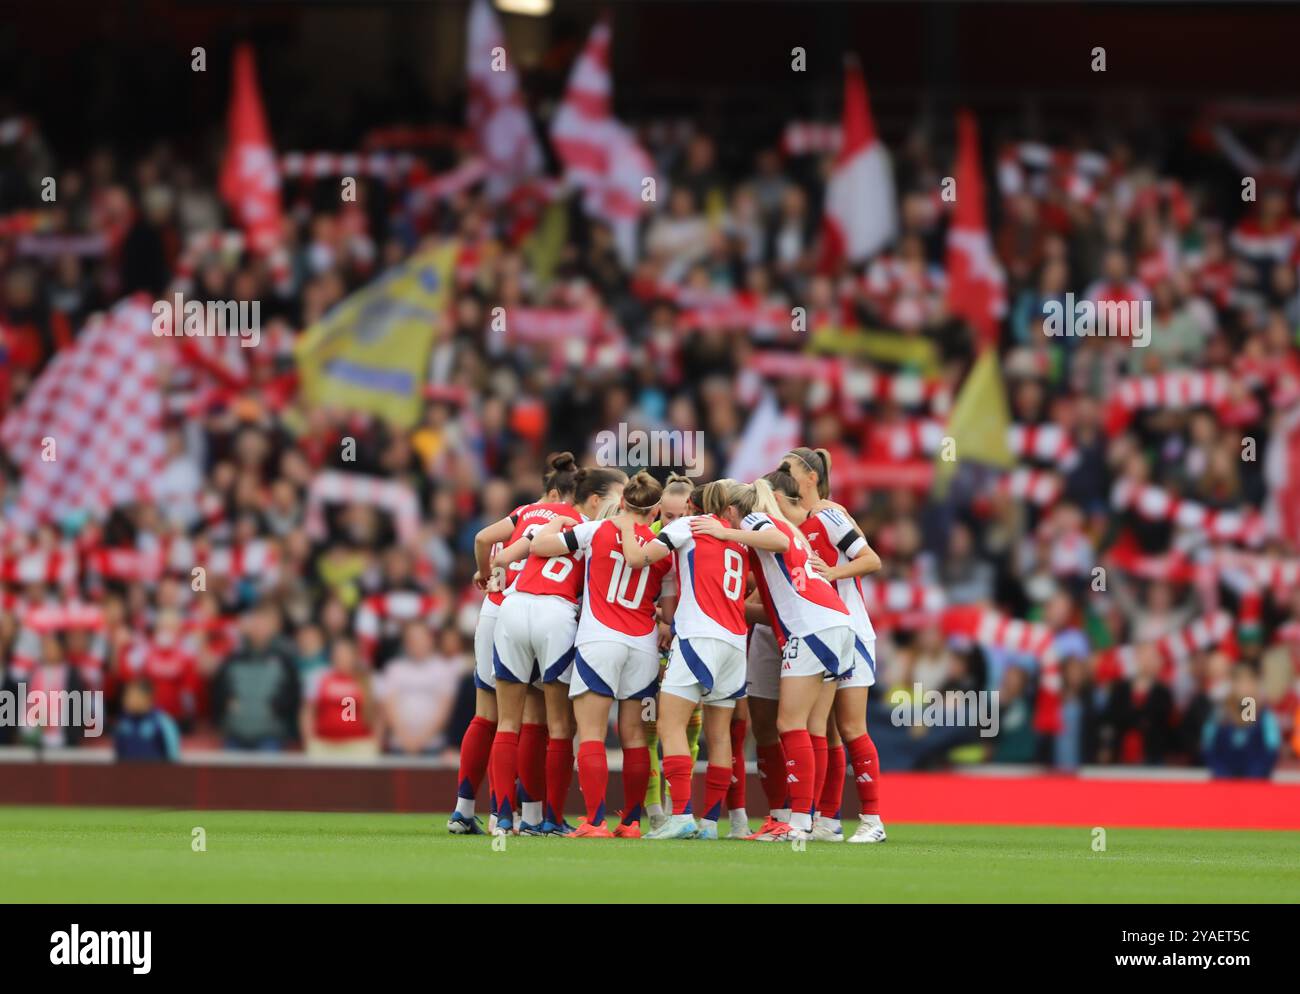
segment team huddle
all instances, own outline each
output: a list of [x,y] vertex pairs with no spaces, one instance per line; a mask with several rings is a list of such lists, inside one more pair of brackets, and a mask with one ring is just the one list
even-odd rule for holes
[[[475,636],[476,714],[462,742],[456,807],[447,826],[453,834],[483,834],[475,809],[479,786],[488,777],[490,833],[586,838],[715,839],[725,803],[731,839],[846,841],[840,818],[846,768],[851,765],[861,807],[861,824],[848,843],[876,843],[887,838],[879,813],[879,762],[866,725],[868,688],[875,682],[875,642],[859,578],[880,568],[880,560],[844,509],[830,500],[830,454],[802,447],[790,451],[776,470],[748,484],[726,478],[703,485],[672,475],[664,485],[643,470],[631,478],[615,468],[579,468],[570,452],[548,458],[541,501],[523,506],[477,533],[475,582],[486,592]],[[624,803],[612,832],[605,821],[608,765],[605,741],[612,701],[617,704],[617,726],[623,757]],[[751,725],[769,816],[755,833],[745,810],[745,741]],[[573,776],[575,735],[577,770],[587,816],[574,828],[563,812]],[[701,735],[708,750],[700,818],[692,809],[692,783]]]

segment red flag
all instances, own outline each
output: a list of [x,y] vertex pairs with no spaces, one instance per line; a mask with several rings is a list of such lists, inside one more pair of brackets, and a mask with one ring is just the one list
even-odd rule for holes
[[826,191],[822,267],[826,270],[842,260],[857,263],[879,251],[895,237],[897,227],[896,204],[891,166],[886,152],[876,133],[863,74],[857,60],[851,59],[846,62],[841,146]]
[[268,253],[279,244],[281,236],[280,180],[277,161],[272,147],[257,80],[253,49],[248,43],[239,43],[234,52],[231,98],[228,116],[228,143],[220,180],[221,193],[255,252]]
[[584,191],[586,212],[611,224],[622,260],[630,264],[636,257],[636,223],[647,207],[642,195],[645,181],[655,176],[655,163],[636,140],[632,132],[612,115],[612,80],[609,63],[611,32],[607,18],[601,20],[594,26],[586,46],[572,68],[565,96],[551,124],[551,141],[565,170],[565,180]]
[[[167,458],[159,359],[162,346],[152,332],[153,318],[149,303],[142,295],[124,300],[105,315],[92,316],[71,347],[58,353],[33,384],[20,406],[10,411],[0,426],[0,441],[22,477],[11,519],[20,529],[80,511],[103,517],[115,506],[156,497]],[[56,446],[47,458],[46,444]]]
[[980,348],[996,344],[1000,322],[1006,311],[1004,276],[993,251],[985,215],[985,191],[979,155],[977,124],[969,110],[958,114],[958,147],[955,173],[956,189],[956,204],[948,234],[947,249],[948,286],[947,307],[953,315],[966,321],[975,333]]
[[487,188],[490,196],[499,200],[542,173],[544,162],[541,148],[534,134],[514,66],[507,62],[500,66],[496,65],[498,49],[505,59],[505,36],[488,0],[474,0],[469,13],[467,35],[468,121],[489,171]]
[[1290,411],[1278,414],[1274,421],[1272,437],[1266,454],[1265,477],[1268,487],[1266,510],[1273,535],[1285,541],[1294,548],[1300,548],[1300,406]]

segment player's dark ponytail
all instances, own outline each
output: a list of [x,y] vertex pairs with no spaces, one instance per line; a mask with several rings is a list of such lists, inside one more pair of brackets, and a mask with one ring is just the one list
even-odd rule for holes
[[576,505],[582,505],[593,495],[605,497],[612,486],[626,483],[628,478],[621,470],[601,467],[595,468],[588,467],[576,471],[573,501]]
[[828,499],[830,494],[830,480],[831,458],[829,452],[823,448],[814,450],[806,447],[798,447],[790,450],[787,459],[793,457],[817,477],[817,494],[823,499]]
[[556,491],[562,499],[571,499],[576,489],[576,482],[579,471],[575,457],[570,451],[549,454],[546,461],[546,471],[543,478],[543,492]]

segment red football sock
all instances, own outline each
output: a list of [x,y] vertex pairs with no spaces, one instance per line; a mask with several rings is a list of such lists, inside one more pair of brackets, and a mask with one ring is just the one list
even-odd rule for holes
[[675,815],[691,813],[691,800],[693,764],[689,754],[665,756],[662,763],[662,772],[672,797],[673,811]]
[[734,720],[730,727],[732,754],[731,780],[727,793],[727,808],[732,811],[744,808],[746,803],[746,772],[744,748],[747,730],[747,722],[743,720]]
[[828,750],[825,782],[820,797],[818,808],[825,817],[837,819],[841,818],[846,767],[846,757],[845,750],[841,745]]
[[879,805],[880,775],[877,750],[868,732],[847,744],[849,758],[852,768],[861,804],[862,814],[879,815]]
[[518,764],[521,800],[540,802],[545,801],[546,779],[546,755],[548,739],[546,725],[537,723],[524,723],[519,734],[519,755]]
[[608,781],[608,765],[606,751],[603,742],[596,741],[580,742],[577,755],[578,776],[581,790],[585,801],[587,820],[591,825],[603,825],[605,820],[605,798]]
[[563,822],[567,798],[573,775],[574,755],[572,741],[551,739],[548,745],[545,760],[546,789],[545,798],[546,802],[545,813],[546,819],[558,825]]
[[498,730],[494,738],[491,756],[493,778],[498,788],[497,811],[499,818],[508,820],[514,818],[518,810],[518,799],[515,784],[518,769],[519,733]]
[[813,791],[816,773],[816,763],[810,735],[805,728],[781,733],[781,740],[786,759],[787,781],[792,813],[802,815],[812,813],[814,796]]
[[703,819],[716,821],[720,818],[723,802],[731,783],[732,771],[730,766],[720,766],[709,764],[706,768],[705,784],[706,788]]
[[625,748],[623,752],[623,765],[624,805],[622,823],[631,825],[640,821],[651,771],[649,747],[645,746]]
[[784,808],[788,790],[786,782],[786,760],[784,750],[780,741],[772,745],[756,745],[757,763],[761,783],[770,809]]
[[497,725],[480,716],[475,716],[464,734],[460,748],[460,759],[457,796],[461,798],[474,799],[488,767],[492,744]]
[[828,745],[826,735],[810,735],[814,756],[814,789],[813,798],[815,807],[822,794],[826,780],[828,760]]

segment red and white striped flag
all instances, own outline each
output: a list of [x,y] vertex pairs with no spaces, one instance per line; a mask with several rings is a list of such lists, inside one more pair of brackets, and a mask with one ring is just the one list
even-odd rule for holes
[[115,505],[151,499],[165,463],[166,447],[162,426],[164,401],[157,376],[159,340],[151,334],[152,314],[146,299],[138,296],[119,303],[109,314],[93,317],[68,350],[58,353],[30,390],[20,407],[10,412],[0,427],[0,440],[22,477],[12,521],[18,528],[26,528],[79,511],[102,517]]
[[826,192],[824,219],[823,268],[829,268],[843,260],[857,264],[879,251],[895,237],[897,229],[896,203],[892,170],[888,155],[876,132],[862,70],[854,58],[846,63],[842,134],[842,141]]
[[1271,534],[1282,539],[1295,548],[1300,548],[1300,405],[1275,416],[1272,436],[1266,453],[1265,474],[1268,490],[1265,510]]
[[584,191],[586,212],[610,224],[624,263],[635,262],[637,222],[648,205],[642,196],[646,180],[655,176],[655,163],[636,141],[634,134],[612,115],[612,81],[609,65],[611,33],[607,20],[601,19],[592,30],[586,47],[573,66],[564,98],[551,124],[551,141],[564,168],[566,180]]
[[977,125],[970,111],[962,111],[958,117],[958,149],[955,173],[956,203],[947,241],[947,266],[949,279],[947,305],[953,315],[962,319],[972,328],[980,345],[996,344],[999,324],[1006,311],[1004,276],[994,254],[985,217],[985,191],[979,155]]
[[766,390],[751,415],[730,457],[726,472],[729,478],[744,481],[750,481],[775,469],[783,456],[799,443],[799,419],[792,414],[781,410],[773,394]]
[[467,34],[468,124],[474,134],[479,153],[488,167],[487,194],[494,200],[501,200],[543,171],[544,159],[526,108],[515,68],[508,60],[502,28],[488,0],[474,0],[469,13]]
[[234,54],[232,87],[228,118],[227,146],[220,179],[220,192],[255,252],[269,253],[279,245],[282,231],[279,169],[271,141],[257,80],[253,49],[247,42],[237,45]]

